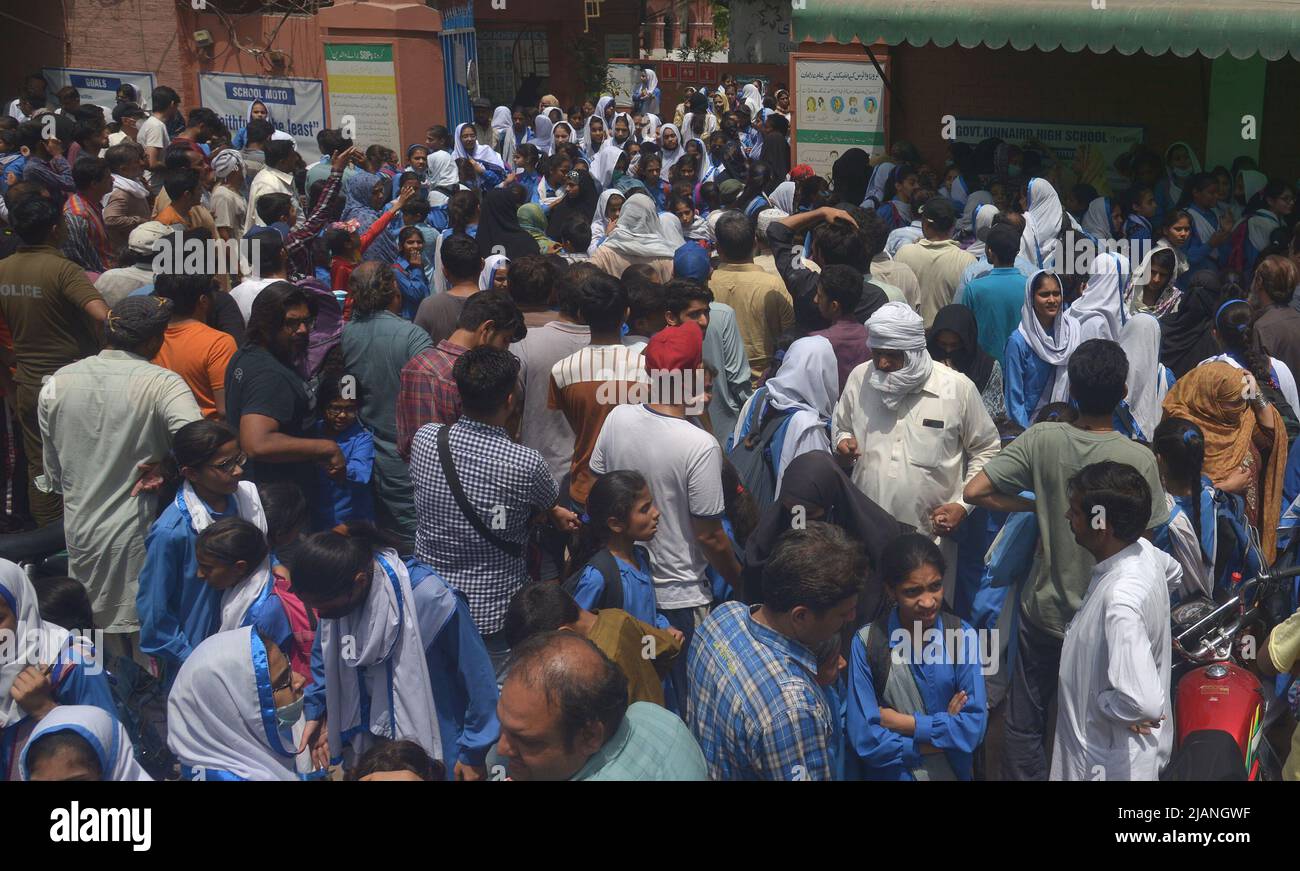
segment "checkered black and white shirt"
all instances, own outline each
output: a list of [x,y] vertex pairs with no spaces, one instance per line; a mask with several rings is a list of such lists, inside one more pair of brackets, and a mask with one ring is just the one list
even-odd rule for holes
[[[417,512],[416,555],[435,570],[451,586],[465,594],[477,629],[485,636],[500,631],[510,600],[528,579],[525,557],[514,558],[483,537],[463,514],[448,485],[438,458],[437,435],[443,424],[428,424],[419,429],[412,440],[410,466]],[[532,516],[555,505],[559,491],[545,461],[536,450],[512,442],[505,429],[463,417],[450,427],[449,440],[453,463],[467,497],[484,524],[505,541],[526,544]]]

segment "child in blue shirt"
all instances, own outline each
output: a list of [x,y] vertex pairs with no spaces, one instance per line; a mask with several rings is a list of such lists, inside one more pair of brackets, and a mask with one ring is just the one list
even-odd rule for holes
[[570,560],[570,577],[579,573],[574,596],[579,606],[587,610],[597,611],[606,599],[606,581],[599,569],[590,563],[599,552],[605,551],[614,558],[622,584],[622,609],[637,619],[663,629],[670,629],[667,619],[656,611],[654,588],[648,551],[635,543],[650,540],[656,533],[660,515],[645,478],[635,471],[619,470],[602,475],[593,486],[588,497],[579,544]]
[[337,442],[346,462],[345,470],[339,478],[332,478],[322,470],[318,472],[319,498],[313,506],[314,528],[318,530],[328,529],[350,521],[373,521],[375,517],[373,499],[370,488],[374,458],[373,435],[358,422],[362,388],[355,376],[348,373],[335,373],[323,377],[316,397],[322,416],[312,429],[315,437],[332,439]]

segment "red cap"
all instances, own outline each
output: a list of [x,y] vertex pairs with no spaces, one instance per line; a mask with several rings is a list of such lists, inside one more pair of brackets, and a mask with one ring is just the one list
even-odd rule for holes
[[666,327],[655,334],[650,340],[644,352],[645,369],[649,372],[658,371],[682,371],[699,369],[702,365],[702,354],[703,332],[695,322],[687,322],[679,325]]

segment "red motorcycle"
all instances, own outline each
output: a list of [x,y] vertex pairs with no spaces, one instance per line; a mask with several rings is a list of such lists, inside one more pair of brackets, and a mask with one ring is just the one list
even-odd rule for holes
[[1248,638],[1253,638],[1255,655],[1266,655],[1263,649],[1270,630],[1288,614],[1287,580],[1300,575],[1300,565],[1262,570],[1256,577],[1241,583],[1237,574],[1230,590],[1219,602],[1199,597],[1179,605],[1172,610],[1174,664],[1172,674],[1176,739],[1174,754],[1162,780],[1281,780],[1281,759],[1265,737],[1269,728],[1286,710],[1286,702],[1242,664],[1242,652]]

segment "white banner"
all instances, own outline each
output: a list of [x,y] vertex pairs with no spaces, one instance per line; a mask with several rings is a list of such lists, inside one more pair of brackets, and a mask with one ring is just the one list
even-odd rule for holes
[[294,137],[297,149],[307,163],[315,162],[320,157],[315,135],[325,128],[325,117],[322,80],[293,78],[264,78],[225,74],[200,74],[200,103],[218,113],[233,135],[247,125],[250,104],[258,99],[268,107],[274,126]]
[[960,118],[957,121],[957,141],[975,144],[989,138],[1000,138],[1013,145],[1022,146],[1028,143],[1039,143],[1049,149],[1057,161],[1068,166],[1074,164],[1080,148],[1087,147],[1099,152],[1103,158],[1112,192],[1123,191],[1130,182],[1114,168],[1115,160],[1134,145],[1143,143],[1145,128],[1141,126],[1111,126],[1091,124],[1068,124]]
[[134,87],[138,96],[138,101],[144,108],[149,109],[151,93],[155,85],[154,76],[149,73],[67,68],[44,68],[42,73],[47,83],[48,93],[52,99],[59,89],[71,85],[77,89],[82,103],[97,105],[109,112],[116,106],[116,94],[121,85],[128,84]]

